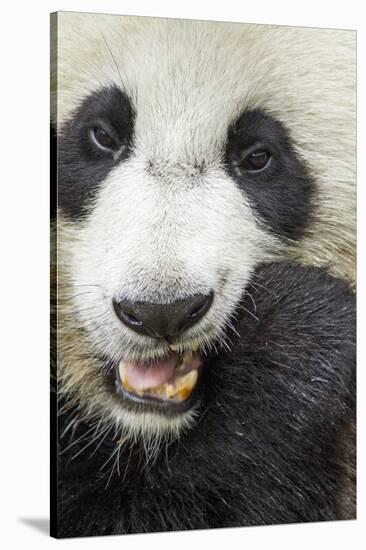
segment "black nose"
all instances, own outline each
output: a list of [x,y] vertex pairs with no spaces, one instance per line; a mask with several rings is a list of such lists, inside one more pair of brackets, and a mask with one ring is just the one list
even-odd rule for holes
[[164,338],[168,339],[178,335],[185,330],[197,323],[206,313],[212,304],[213,298],[213,292],[207,295],[199,294],[184,300],[177,301],[169,304],[159,304],[144,302],[133,302],[126,300],[113,300],[113,305],[118,318],[128,327],[138,333],[156,338]]

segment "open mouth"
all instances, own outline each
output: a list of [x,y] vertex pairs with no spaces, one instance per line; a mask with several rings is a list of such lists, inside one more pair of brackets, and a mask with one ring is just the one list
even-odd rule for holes
[[202,365],[201,357],[196,348],[180,354],[173,350],[164,358],[146,361],[121,361],[116,368],[116,382],[117,390],[125,398],[135,402],[169,410],[174,410],[178,411],[189,408],[198,387]]

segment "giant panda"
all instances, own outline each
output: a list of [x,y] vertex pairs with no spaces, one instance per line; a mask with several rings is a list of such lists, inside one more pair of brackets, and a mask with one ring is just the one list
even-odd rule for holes
[[51,533],[58,537],[135,533],[355,518],[355,111],[355,34],[349,31],[68,13],[52,15],[54,68],[51,97],[57,189],[52,227],[55,295],[52,412],[53,488]]

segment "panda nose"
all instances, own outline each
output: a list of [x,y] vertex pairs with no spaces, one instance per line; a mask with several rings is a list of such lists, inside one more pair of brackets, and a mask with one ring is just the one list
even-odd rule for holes
[[113,300],[113,307],[118,317],[122,323],[139,334],[147,335],[156,338],[164,338],[168,340],[179,335],[184,331],[196,324],[208,312],[213,300],[213,292],[207,295],[198,294],[190,298],[167,304],[160,304],[145,302],[133,302],[126,300]]

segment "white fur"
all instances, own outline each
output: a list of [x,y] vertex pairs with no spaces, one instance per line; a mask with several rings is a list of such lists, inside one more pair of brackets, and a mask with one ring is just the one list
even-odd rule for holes
[[[80,380],[80,370],[97,383],[101,365],[77,360],[81,344],[86,354],[103,353],[114,359],[158,355],[167,351],[164,347],[123,327],[112,309],[112,297],[159,302],[169,302],[201,292],[215,291],[215,300],[206,317],[185,335],[182,347],[196,340],[206,349],[224,336],[226,323],[241,295],[256,264],[274,254],[280,257],[295,257],[307,263],[329,265],[330,271],[354,278],[355,170],[355,36],[354,32],[67,13],[58,16],[57,105],[57,124],[60,131],[75,109],[89,93],[111,83],[119,84],[132,99],[136,111],[135,150],[131,159],[117,166],[101,185],[87,217],[73,222],[60,215],[59,234],[59,259],[63,274],[61,295],[64,299],[60,342],[62,374],[74,390]],[[222,167],[222,150],[229,126],[244,109],[261,107],[281,120],[289,130],[298,153],[305,159],[316,179],[317,187],[316,214],[310,230],[302,241],[286,247],[264,230],[247,200]],[[174,424],[160,416],[131,415],[105,404],[112,418],[131,430],[148,432],[174,431],[183,418]]]

